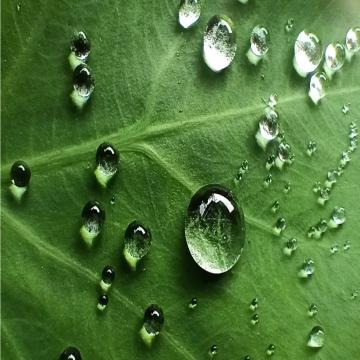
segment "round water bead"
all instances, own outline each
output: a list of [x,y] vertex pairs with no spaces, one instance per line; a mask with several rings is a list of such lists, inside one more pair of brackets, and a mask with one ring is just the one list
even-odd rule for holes
[[215,356],[216,355],[218,350],[217,345],[213,344],[210,348],[209,353],[211,357]]
[[346,56],[348,60],[350,60],[354,54],[358,52],[360,49],[360,27],[353,27],[348,30],[345,41],[346,47]]
[[344,224],[346,220],[346,216],[345,209],[342,207],[337,207],[339,206],[335,207],[332,213],[331,218],[329,222],[329,227],[333,228],[337,228],[340,225]]
[[283,142],[279,144],[277,152],[277,156],[275,162],[276,165],[281,171],[285,163],[290,163],[291,161],[291,149],[290,145],[284,142]]
[[338,174],[336,170],[332,169],[330,170],[329,170],[327,174],[327,178],[325,182],[325,184],[326,188],[330,188],[336,183]]
[[248,61],[254,65],[255,65],[265,56],[269,49],[270,35],[268,30],[263,26],[257,24],[252,31],[250,39],[250,48],[247,53]]
[[196,23],[199,18],[201,14],[201,0],[181,0],[180,5],[179,12],[178,16],[180,25],[184,28],[186,29],[190,27]]
[[275,139],[279,133],[279,129],[278,114],[275,110],[271,109],[267,109],[264,114],[264,115],[259,122],[259,128],[255,136],[257,142],[262,149],[265,150],[269,142]]
[[98,236],[102,228],[103,224],[105,220],[105,211],[101,205],[98,201],[90,201],[85,204],[82,213],[83,224],[80,230],[80,233],[83,239],[88,246],[91,247],[95,238]]
[[309,339],[307,345],[308,346],[312,348],[320,348],[324,345],[325,339],[325,333],[324,329],[320,326],[314,326],[309,335]]
[[259,306],[259,302],[257,298],[254,298],[251,302],[249,306],[249,308],[251,311],[255,311],[258,307]]
[[338,43],[332,43],[327,46],[327,47],[325,51],[325,58],[324,69],[329,79],[331,79],[334,73],[338,71],[343,67],[345,60],[345,48],[342,44]]
[[325,88],[327,80],[327,79],[326,75],[322,72],[316,72],[316,73],[312,75],[310,79],[309,90],[308,95],[315,105],[318,104],[321,99],[325,97],[326,93],[325,92]]
[[274,154],[270,154],[267,159],[266,162],[265,166],[266,170],[270,171],[269,170],[275,165],[276,156]]
[[108,296],[105,294],[103,294],[99,296],[98,301],[97,307],[99,311],[104,311],[106,308],[108,304]]
[[106,187],[110,179],[116,174],[118,170],[119,160],[119,152],[115,147],[108,143],[102,143],[98,148],[96,154],[96,160],[97,166],[94,173],[95,173],[96,178],[102,187]]
[[321,205],[324,205],[330,198],[330,188],[328,187],[324,187],[326,188],[322,188],[319,193],[320,197],[319,195],[317,202]]
[[23,195],[26,191],[31,177],[31,171],[28,165],[23,161],[20,160],[13,163],[10,172],[10,178],[11,184],[9,188],[12,194],[16,200],[20,201]]
[[252,324],[250,325],[254,325],[258,324],[259,320],[259,316],[258,314],[254,314],[251,318],[250,323]]
[[115,271],[113,267],[111,266],[105,266],[102,272],[102,278],[100,282],[100,286],[104,292],[107,292],[115,279]]
[[82,360],[82,357],[80,352],[77,348],[73,346],[68,346],[61,354],[59,360]]
[[137,221],[133,221],[133,222],[129,224],[125,232],[124,247],[124,257],[131,269],[135,272],[137,265],[137,263],[148,254],[151,246],[151,239],[152,239],[150,230]]
[[195,262],[203,269],[208,272],[216,274],[224,273],[230,269],[236,264],[240,257],[245,243],[245,222],[242,209],[238,207],[231,193],[226,189],[219,185],[206,185],[195,193],[191,200],[187,210],[187,216],[185,222],[185,236],[188,248]]
[[298,36],[295,42],[294,49],[294,57],[293,64],[295,69],[300,76],[304,77],[308,74],[316,70],[320,63],[322,58],[322,47],[321,42],[316,35],[305,30],[298,35]]
[[163,310],[159,306],[155,304],[151,304],[145,311],[144,316],[144,322],[142,327],[140,331],[140,335],[144,342],[149,346],[151,345],[153,340],[154,340],[155,336],[159,335],[164,323],[164,317]]
[[309,157],[311,157],[317,150],[317,146],[316,142],[311,140],[312,141],[308,141],[310,142],[308,143],[306,152]]
[[318,308],[315,304],[311,304],[309,307],[308,311],[308,315],[311,317],[314,317],[318,312]]
[[269,356],[272,356],[275,352],[275,346],[274,344],[270,344],[266,350],[266,354]]
[[193,309],[197,307],[198,303],[198,301],[196,297],[193,297],[190,302],[188,306],[190,309]]
[[291,239],[287,241],[283,250],[283,253],[288,256],[291,256],[293,252],[297,249],[297,240],[294,238]]
[[272,205],[271,210],[273,213],[277,213],[279,211],[280,205],[279,201],[277,199]]
[[284,231],[287,225],[286,222],[285,218],[281,217],[276,222],[274,227],[273,228],[273,233],[278,236]]
[[219,72],[230,66],[235,56],[237,47],[235,39],[235,34],[233,28],[233,24],[230,18],[222,15],[214,15],[209,21],[205,30],[203,40],[203,58],[208,67],[215,72]]
[[73,73],[73,87],[74,89],[71,95],[72,100],[75,105],[81,110],[85,104],[88,100],[94,89],[95,85],[94,79],[93,79],[90,68],[85,64],[83,63],[78,65],[75,69]]
[[313,235],[314,238],[318,239],[327,231],[328,225],[327,221],[325,219],[321,219],[318,223],[315,228],[315,233]]
[[72,68],[73,69],[80,64],[87,61],[87,59],[90,53],[90,42],[85,33],[85,32],[81,31],[80,32],[74,33],[71,43],[70,48],[71,52],[69,57],[69,61]]
[[311,278],[314,273],[315,270],[314,261],[310,258],[305,260],[298,274],[300,278]]

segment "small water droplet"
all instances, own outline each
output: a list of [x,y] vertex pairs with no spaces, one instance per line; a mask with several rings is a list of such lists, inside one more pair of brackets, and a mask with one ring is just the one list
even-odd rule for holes
[[101,205],[98,201],[88,201],[85,205],[82,211],[82,216],[83,224],[80,230],[80,233],[83,239],[88,246],[91,247],[95,238],[100,234],[103,224],[105,220],[105,211]]
[[179,13],[179,22],[182,27],[186,29],[190,27],[196,23],[199,18],[201,14],[201,1],[199,0],[181,0],[180,4]]
[[265,164],[265,168],[269,171],[275,164],[276,156],[274,154],[270,154],[267,159]]
[[272,175],[269,173],[265,176],[263,184],[265,188],[268,188],[272,182]]
[[212,357],[214,357],[217,353],[218,349],[217,348],[217,344],[216,346],[215,344],[211,346],[209,351],[209,355]]
[[275,201],[274,202],[271,207],[271,211],[274,213],[277,213],[279,211],[280,205],[279,201],[277,200]]
[[19,161],[14,162],[11,168],[10,173],[10,180],[11,184],[9,189],[14,198],[18,201],[20,201],[22,197],[27,190],[30,180],[31,176],[31,172],[30,168],[27,163],[21,160],[17,160]]
[[100,286],[103,291],[106,292],[109,290],[112,284],[115,279],[115,271],[113,267],[111,266],[105,266],[102,272],[102,277],[100,282]]
[[290,145],[284,142],[283,142],[279,144],[276,158],[275,163],[276,165],[280,170],[283,169],[284,164],[286,163],[290,163],[294,160],[291,158],[292,152],[291,154],[291,149]]
[[349,113],[350,109],[349,105],[351,104],[344,104],[342,107],[342,112],[345,116],[346,115]]
[[332,169],[330,170],[329,170],[327,174],[327,178],[325,182],[325,186],[326,188],[330,188],[337,182],[337,178],[338,174],[336,170]]
[[19,1],[16,5],[17,11],[20,12],[21,10],[21,4]]
[[96,154],[96,163],[95,176],[101,186],[106,187],[108,183],[118,171],[119,157],[119,152],[115,147],[108,143],[102,143],[98,148]]
[[219,185],[207,185],[196,192],[192,198],[188,207],[185,223],[185,236],[188,248],[195,262],[203,269],[211,273],[218,274],[225,272],[232,268],[240,258],[245,242],[245,223],[242,209],[238,207],[231,193],[226,189]]
[[274,93],[270,95],[268,101],[265,101],[264,99],[265,104],[272,110],[274,110],[278,102],[278,95],[275,93]]
[[292,183],[288,182],[284,185],[284,193],[286,194],[290,192],[291,188],[291,184]]
[[254,314],[251,318],[250,323],[252,324],[250,325],[254,325],[258,324],[259,320],[259,316],[258,314]]
[[316,233],[314,235],[315,238],[319,238],[327,231],[328,225],[327,221],[325,219],[321,219],[317,225],[316,226]]
[[308,32],[304,30],[298,36],[295,42],[294,49],[294,58],[293,62],[295,70],[297,71],[300,76],[304,77],[308,74],[316,70],[320,63],[322,59],[322,47],[321,42],[315,34]]
[[152,239],[150,230],[141,224],[137,221],[133,221],[133,222],[129,224],[125,232],[124,247],[124,257],[131,269],[135,272],[138,262],[146,256],[150,250],[151,244],[151,239]]
[[273,233],[278,236],[286,229],[287,224],[285,218],[281,217],[276,222],[274,227],[273,228]]
[[353,27],[348,30],[345,41],[346,47],[346,56],[348,60],[351,60],[352,56],[360,50],[360,27]]
[[327,79],[325,73],[320,72],[316,72],[316,73],[312,75],[310,79],[309,90],[308,94],[311,99],[315,105],[318,104],[321,99],[325,97],[325,90]]
[[308,311],[308,315],[311,317],[314,317],[318,312],[318,308],[315,304],[311,304],[309,307]]
[[77,348],[73,346],[69,346],[64,350],[60,356],[60,360],[82,360],[82,357],[80,352]]
[[248,171],[249,165],[248,161],[247,160],[243,160],[237,173],[234,180],[235,184],[239,183],[243,178],[244,174]]
[[106,309],[109,300],[107,295],[105,294],[103,294],[99,296],[97,305],[97,309],[100,311],[104,311]]
[[208,67],[215,72],[219,72],[230,66],[235,56],[237,47],[235,39],[235,35],[231,19],[225,16],[216,16],[218,15],[212,17],[208,23],[204,34],[203,45],[203,58]]
[[310,238],[314,237],[317,231],[315,226],[311,226],[308,231],[307,234],[308,237]]
[[71,41],[70,48],[71,52],[69,57],[69,61],[72,68],[73,69],[74,69],[80,64],[86,62],[90,53],[91,45],[89,40],[86,35],[84,31],[81,31],[74,33],[73,37]]
[[265,75],[263,74],[261,74],[260,77],[261,80],[265,80]]
[[326,47],[325,54],[325,59],[324,68],[325,72],[329,79],[331,79],[335,72],[337,72],[343,67],[345,60],[345,48],[342,44],[338,43],[331,43]]
[[110,200],[110,204],[113,205],[114,205],[116,200],[116,196],[114,195],[113,195]]
[[255,311],[258,307],[259,306],[259,302],[257,298],[254,298],[250,303],[249,308],[251,311]]
[[320,326],[315,326],[311,331],[309,337],[309,339],[307,345],[308,346],[312,348],[320,348],[324,345],[325,339],[325,333],[324,329]]
[[251,357],[248,355],[246,355],[243,360],[251,360]]
[[330,252],[331,254],[335,254],[339,251],[339,247],[336,243],[334,246],[333,244],[330,248]]
[[296,21],[292,18],[289,18],[286,23],[285,26],[285,31],[287,32],[291,32],[293,29],[295,22]]
[[341,166],[345,167],[351,160],[350,153],[348,151],[344,151],[344,153],[343,151],[340,157],[340,166]]
[[311,140],[311,142],[310,140],[307,146],[306,152],[309,157],[311,157],[317,150],[317,145],[315,141]]
[[317,201],[320,205],[324,205],[330,198],[330,188],[326,187],[324,188],[322,188],[319,192],[319,196]]
[[262,117],[259,122],[259,128],[255,136],[257,142],[262,149],[265,150],[269,142],[273,140],[277,137],[279,131],[278,114],[275,110],[271,109],[267,109]]
[[196,297],[193,297],[190,302],[188,306],[190,309],[193,309],[197,307],[198,303],[198,301]]
[[351,294],[351,300],[355,300],[358,296],[359,294],[358,290],[354,290]]
[[272,356],[275,352],[275,346],[274,344],[270,344],[266,350],[266,354],[269,356]]
[[329,227],[333,228],[337,228],[340,225],[344,224],[346,220],[346,216],[345,209],[342,207],[337,207],[339,206],[335,207],[332,213],[331,218],[329,222]]
[[75,69],[73,73],[73,86],[74,90],[71,94],[71,98],[75,106],[76,106],[81,110],[85,104],[89,99],[95,87],[95,83],[93,78],[91,72],[90,68],[85,64],[79,64]]
[[343,250],[346,251],[348,251],[349,250],[351,246],[350,241],[347,240],[344,244],[343,246]]
[[297,249],[297,240],[294,238],[293,238],[289,240],[285,243],[285,246],[283,250],[283,253],[288,256],[291,256],[293,252]]
[[140,335],[143,341],[149,346],[151,345],[155,337],[160,333],[164,323],[164,317],[163,310],[159,306],[155,304],[151,304],[145,311],[144,316],[144,322],[142,327],[140,331]]
[[304,261],[297,276],[301,277],[299,278],[311,278],[313,275],[315,270],[314,261],[310,258],[309,258],[305,260]]
[[239,2],[243,4],[247,4],[249,0],[238,0]]
[[267,53],[269,49],[270,35],[268,30],[264,26],[258,25],[253,28],[250,38],[250,48],[247,53],[248,60],[251,64],[256,65]]

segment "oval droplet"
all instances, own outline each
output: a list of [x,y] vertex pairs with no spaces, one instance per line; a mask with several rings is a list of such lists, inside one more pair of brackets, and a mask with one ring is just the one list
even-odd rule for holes
[[97,166],[94,173],[95,173],[96,178],[102,187],[106,187],[110,179],[116,174],[118,170],[119,158],[119,152],[115,147],[108,143],[102,143],[98,148],[96,154],[96,162]]
[[9,189],[14,198],[19,202],[26,191],[31,177],[31,171],[29,167],[26,162],[20,160],[13,163],[10,172],[10,178],[11,184]]
[[196,23],[199,18],[201,14],[201,0],[181,0],[179,11],[179,22],[182,27],[186,29],[190,27]]
[[308,94],[314,104],[318,104],[321,99],[325,97],[325,85],[326,87],[327,78],[325,74],[321,72],[317,72],[311,76],[309,87],[309,91]]
[[75,105],[81,110],[90,97],[94,89],[95,85],[94,79],[93,79],[90,68],[86,64],[82,63],[76,67],[73,73],[73,87],[74,89],[71,95],[72,100]]
[[309,339],[307,345],[312,348],[319,348],[323,347],[325,340],[325,333],[324,329],[320,326],[314,326],[309,335]]
[[332,74],[338,71],[343,67],[345,60],[345,49],[343,45],[339,43],[332,43],[327,46],[327,47],[325,51],[325,63],[324,68],[326,73],[331,80]]
[[164,322],[164,317],[163,310],[159,306],[155,304],[151,304],[145,311],[144,316],[143,325],[140,331],[140,335],[144,342],[149,346],[151,345],[154,339],[160,332],[163,326]]
[[90,201],[85,204],[82,213],[83,225],[80,230],[80,234],[87,245],[91,247],[95,238],[98,236],[102,228],[103,224],[105,220],[105,212],[101,205],[98,201]]
[[80,352],[77,348],[73,346],[70,346],[64,350],[60,356],[60,360],[82,360],[82,357]]

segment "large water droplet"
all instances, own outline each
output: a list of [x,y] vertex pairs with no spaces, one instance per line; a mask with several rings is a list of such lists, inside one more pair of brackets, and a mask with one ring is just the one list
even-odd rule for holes
[[80,230],[80,234],[87,245],[91,247],[95,238],[98,236],[102,228],[103,224],[105,220],[105,212],[99,202],[95,201],[89,201],[84,207],[82,213],[83,225]]
[[346,216],[345,209],[342,207],[337,207],[339,206],[335,207],[332,213],[331,218],[329,222],[329,227],[333,228],[337,228],[340,225],[344,224],[346,220]]
[[98,148],[96,154],[96,162],[97,166],[94,173],[95,173],[96,178],[100,184],[105,188],[110,179],[115,175],[118,170],[119,158],[119,152],[115,147],[108,143],[102,143]]
[[111,286],[115,278],[115,271],[113,267],[111,266],[105,266],[102,272],[102,278],[100,282],[100,286],[104,292],[107,292]]
[[294,62],[293,60],[294,67],[300,76],[305,77],[307,74],[316,70],[320,63],[322,58],[322,47],[321,42],[316,35],[305,30],[298,35],[298,36],[294,46]]
[[259,122],[259,128],[255,136],[257,142],[262,149],[265,150],[269,142],[273,140],[278,136],[279,130],[278,114],[274,109],[269,109],[265,111],[263,116]]
[[353,27],[348,30],[348,31],[346,35],[345,44],[346,42],[346,56],[348,60],[350,60],[354,54],[358,52],[360,49],[360,27]]
[[150,346],[154,340],[155,336],[159,335],[164,323],[164,315],[162,309],[158,305],[152,304],[145,310],[144,317],[144,322],[142,327],[140,331],[140,335],[143,340],[146,344]]
[[73,346],[69,346],[64,350],[60,356],[60,360],[82,360],[82,357],[80,352],[77,348]]
[[201,0],[181,0],[180,4],[179,13],[179,22],[182,27],[186,29],[187,28],[191,27],[199,18],[201,13]]
[[124,257],[132,270],[136,270],[137,263],[147,255],[150,249],[151,245],[151,234],[150,230],[141,224],[137,221],[133,221],[133,222],[129,224],[125,232],[124,247]]
[[193,258],[198,265],[205,270],[211,273],[217,274],[225,272],[232,268],[238,261],[242,252],[245,242],[245,223],[242,209],[238,207],[231,193],[226,189],[219,185],[207,185],[199,190],[192,198],[188,207],[185,225],[185,234],[187,245]]
[[309,87],[309,91],[308,94],[314,104],[318,104],[318,103],[321,99],[325,97],[325,90],[327,79],[326,75],[321,72],[317,72],[311,76]]
[[26,162],[20,160],[13,163],[10,172],[10,178],[11,184],[9,189],[14,198],[18,201],[20,201],[22,197],[27,190],[30,181],[31,175],[31,171],[29,167]]
[[345,49],[343,45],[339,43],[332,43],[327,46],[327,47],[325,51],[325,60],[324,69],[329,79],[331,79],[334,73],[338,71],[343,67],[345,60]]
[[325,339],[325,333],[324,329],[320,326],[314,326],[309,335],[309,339],[307,345],[312,348],[320,348],[324,345]]
[[85,32],[81,31],[74,34],[71,43],[70,48],[71,52],[69,56],[69,60],[70,66],[74,69],[80,64],[86,62],[90,53],[90,42],[85,33]]
[[229,66],[234,59],[237,47],[235,39],[235,35],[231,19],[225,16],[214,15],[209,21],[205,30],[203,42],[203,58],[208,67],[215,72],[219,72]]
[[256,25],[252,31],[250,39],[250,48],[247,53],[248,60],[255,65],[265,56],[269,49],[270,35],[268,30],[264,26]]
[[79,64],[75,69],[73,73],[73,86],[74,90],[71,94],[71,98],[75,106],[76,106],[81,110],[85,104],[89,99],[94,89],[95,85],[94,79],[93,79],[90,68],[85,64]]

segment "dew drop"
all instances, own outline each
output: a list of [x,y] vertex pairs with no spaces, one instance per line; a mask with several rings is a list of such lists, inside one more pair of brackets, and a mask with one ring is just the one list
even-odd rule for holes
[[98,148],[96,154],[96,168],[94,172],[95,176],[97,180],[101,186],[106,187],[108,183],[118,171],[119,159],[119,152],[115,147],[108,143],[102,143]]
[[209,355],[212,357],[213,357],[217,354],[218,350],[217,345],[216,346],[215,344],[211,346],[209,351]]
[[100,311],[104,311],[106,308],[108,304],[108,300],[109,300],[107,295],[105,294],[103,294],[99,296],[98,300],[97,309]]
[[208,67],[215,72],[219,72],[230,66],[235,56],[237,47],[235,39],[235,34],[233,30],[233,24],[230,18],[220,15],[222,16],[214,15],[209,21],[205,30],[203,42],[203,58]]
[[286,229],[287,224],[285,218],[281,217],[276,222],[273,228],[273,233],[278,236]]
[[306,152],[309,157],[311,157],[317,150],[317,145],[315,141],[311,140],[311,142],[310,140],[307,146]]
[[311,304],[309,307],[308,311],[308,315],[311,317],[314,317],[318,312],[318,308],[315,304]]
[[316,233],[314,235],[315,238],[319,238],[327,231],[328,225],[327,221],[325,219],[321,219],[317,225],[316,226]]
[[263,150],[265,150],[269,142],[273,140],[278,136],[279,130],[278,114],[274,109],[269,109],[265,111],[263,116],[259,122],[259,128],[255,136],[258,144]]
[[350,241],[347,240],[344,244],[343,246],[343,250],[346,251],[348,251],[349,250],[351,246]]
[[86,62],[90,53],[90,42],[85,33],[85,32],[82,31],[74,33],[72,40],[71,39],[70,50],[71,52],[69,56],[69,62],[72,69],[74,69],[80,64]]
[[258,314],[254,314],[251,318],[250,323],[252,324],[250,325],[254,325],[258,324],[259,320],[259,316]]
[[30,181],[31,175],[31,171],[29,166],[23,161],[19,160],[14,162],[11,168],[10,173],[10,180],[11,184],[9,189],[14,198],[18,201],[20,201],[22,197],[27,190]]
[[283,250],[283,253],[288,256],[291,256],[293,253],[297,248],[297,240],[294,238],[293,238],[289,240],[285,243],[285,246]]
[[295,22],[296,21],[292,18],[289,18],[286,23],[285,26],[285,31],[287,32],[291,32],[294,26]]
[[238,207],[231,193],[226,189],[219,185],[207,185],[196,192],[192,198],[188,207],[185,223],[185,236],[188,248],[194,260],[200,267],[208,272],[216,274],[224,273],[230,269],[236,264],[240,257],[245,243],[245,223],[242,209]]
[[297,276],[301,277],[299,278],[311,278],[314,273],[315,269],[314,262],[311,258],[309,258],[305,260],[304,261]]
[[329,227],[332,228],[336,228],[340,225],[344,224],[346,220],[346,216],[345,209],[342,207],[337,207],[339,206],[335,207],[332,213],[331,218],[329,222]]
[[201,1],[199,0],[181,0],[180,4],[179,13],[179,22],[182,27],[186,29],[190,27],[196,23],[199,18],[201,14]]
[[256,65],[267,53],[269,49],[270,35],[268,30],[264,26],[258,25],[253,28],[250,39],[250,48],[247,53],[248,60],[251,64]]
[[275,93],[274,93],[270,95],[268,100],[267,103],[268,107],[271,109],[275,109],[276,106],[278,102],[278,95]]
[[239,2],[243,4],[247,4],[249,0],[238,0]]
[[319,326],[314,326],[309,335],[309,339],[307,345],[308,346],[312,348],[320,348],[324,345],[325,339],[325,332],[323,328]]
[[268,188],[272,182],[272,175],[269,173],[265,176],[263,184],[265,188]]
[[275,346],[274,344],[270,344],[266,350],[266,354],[269,356],[272,356],[275,352]]
[[142,327],[140,331],[140,335],[144,342],[149,346],[151,345],[155,337],[160,333],[164,323],[164,316],[163,311],[158,305],[152,304],[145,310],[144,317],[144,322]]
[[359,293],[358,290],[354,290],[351,294],[351,300],[355,300],[358,296]]
[[322,188],[319,192],[319,196],[317,201],[320,205],[324,205],[330,198],[330,188],[326,187],[324,188]]
[[276,157],[274,154],[270,154],[267,159],[265,166],[265,167],[268,171],[275,165]]
[[64,350],[60,356],[60,360],[82,360],[82,357],[80,352],[77,348],[73,346],[69,346]]
[[116,196],[114,195],[113,195],[110,200],[110,204],[113,205],[114,205],[116,200]]
[[292,183],[288,182],[284,185],[284,193],[286,194],[290,192],[291,188],[291,184]]
[[235,184],[238,184],[243,178],[244,174],[248,171],[249,165],[249,164],[247,160],[243,160],[237,173],[234,180]]
[[131,269],[135,272],[137,265],[137,263],[147,255],[150,249],[151,245],[151,239],[152,239],[150,230],[141,224],[137,221],[133,221],[133,222],[129,224],[125,232],[124,247],[124,257],[128,264]]
[[251,360],[251,357],[248,355],[246,355],[243,360]]
[[340,157],[340,166],[341,166],[345,167],[351,160],[350,153],[348,151],[344,151],[344,153],[343,151]]
[[352,56],[360,50],[360,27],[353,27],[348,30],[345,41],[346,47],[346,56],[348,60],[351,60]]
[[274,213],[277,213],[278,212],[280,208],[280,204],[278,200],[274,201],[274,202],[271,207],[271,211]]
[[90,201],[85,204],[82,212],[82,216],[83,224],[80,230],[80,233],[83,239],[88,246],[91,247],[95,238],[100,234],[103,224],[105,220],[105,211],[102,207],[98,201]]
[[250,303],[249,308],[251,311],[255,311],[258,307],[259,306],[259,302],[257,298],[254,298]]
[[332,43],[327,46],[327,47],[325,51],[325,61],[324,68],[325,72],[329,79],[331,79],[335,72],[337,72],[343,67],[345,60],[345,48],[342,44],[338,43]]
[[336,244],[330,247],[330,252],[331,254],[335,254],[338,253],[339,249],[339,246]]
[[71,98],[75,106],[82,109],[85,104],[89,99],[94,89],[95,85],[94,79],[93,79],[90,68],[85,64],[79,64],[75,69],[73,73],[73,86],[74,90],[71,94]]
[[103,291],[106,292],[109,290],[112,284],[115,279],[115,271],[113,267],[111,266],[105,266],[102,272],[102,277],[100,282],[100,286]]
[[308,237],[310,238],[314,237],[317,231],[315,226],[311,226],[308,231],[307,234]]
[[317,105],[321,99],[325,97],[325,90],[327,79],[326,75],[321,72],[317,72],[311,76],[308,95],[315,105]]
[[289,163],[288,164],[292,162],[292,156],[291,149],[290,145],[284,142],[283,142],[278,145],[277,155],[275,161],[276,166],[281,170],[282,170],[285,163]]
[[349,113],[350,109],[349,104],[344,104],[342,108],[342,112],[345,116],[346,115]]
[[337,181],[337,178],[338,174],[336,170],[332,169],[328,171],[327,176],[325,183],[325,187],[327,188],[331,188]]
[[322,58],[322,47],[321,42],[316,35],[305,30],[298,35],[294,47],[294,57],[293,64],[295,69],[300,76],[304,77],[308,74],[316,70],[320,63]]
[[190,309],[193,309],[197,307],[198,303],[198,301],[196,297],[193,297],[190,302],[188,306]]

